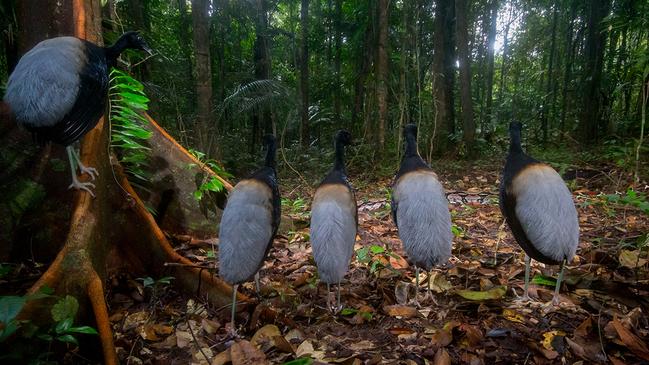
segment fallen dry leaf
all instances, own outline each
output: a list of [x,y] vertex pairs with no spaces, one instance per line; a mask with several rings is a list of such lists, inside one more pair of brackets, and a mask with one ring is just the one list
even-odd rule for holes
[[619,335],[621,340],[625,345],[628,348],[635,354],[639,357],[645,360],[649,360],[649,349],[646,343],[639,338],[629,330],[624,327],[620,321],[615,317],[612,322],[614,327]]
[[231,346],[230,351],[232,365],[247,365],[266,364],[270,364],[266,358],[265,354],[258,349],[249,342],[245,340],[240,341],[236,342]]
[[447,291],[453,287],[452,285],[446,278],[442,273],[437,272],[433,272],[429,277],[430,284],[431,290],[437,293],[442,293]]
[[403,305],[397,305],[393,305],[387,306],[383,308],[385,313],[390,316],[395,317],[410,318],[417,317],[419,314],[418,310],[415,307]]
[[265,352],[265,351],[274,346],[273,337],[277,336],[281,337],[281,333],[278,327],[272,324],[268,324],[259,329],[253,336],[249,343]]
[[506,308],[504,309],[503,310],[503,317],[510,321],[515,322],[522,323],[526,323],[525,321],[525,317],[521,314],[517,312],[514,309]]
[[633,251],[627,250],[621,250],[619,257],[619,261],[620,265],[633,269],[635,268],[644,266],[647,262],[647,260],[640,257],[640,251],[638,250]]
[[502,298],[505,294],[507,289],[506,286],[499,286],[486,291],[459,290],[455,293],[466,299],[475,301],[479,301],[497,299]]
[[441,349],[438,349],[435,355],[433,363],[435,365],[450,365],[452,364],[450,356],[447,351],[443,348],[439,348]]

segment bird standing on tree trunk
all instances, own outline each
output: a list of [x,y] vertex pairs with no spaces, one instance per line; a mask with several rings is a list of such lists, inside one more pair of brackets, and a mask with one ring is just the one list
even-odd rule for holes
[[[354,248],[357,230],[357,206],[354,192],[347,178],[344,160],[344,148],[351,143],[351,134],[344,130],[339,130],[336,134],[334,142],[335,152],[335,159],[334,166],[316,190],[312,205],[310,229],[310,236],[314,258],[317,265],[320,279],[327,284],[327,308],[335,313],[341,309],[340,300],[340,283],[348,270]],[[330,284],[337,284],[337,303],[335,307],[330,303]]]
[[[267,256],[280,223],[281,211],[281,204],[276,172],[276,143],[274,135],[265,135],[264,140],[266,154],[264,166],[245,179],[236,184],[229,197],[220,223],[219,240],[219,274],[227,282],[233,285],[233,291],[231,319],[233,333],[236,333],[235,321],[236,309],[236,295],[239,284],[248,281],[254,277],[262,266]],[[256,277],[257,287],[258,289],[258,277]]]
[[[415,301],[418,305],[417,297],[419,285],[419,268],[422,267],[428,271],[434,266],[442,265],[447,262],[451,255],[452,243],[451,219],[444,190],[436,175],[426,162],[420,156],[417,149],[417,125],[409,124],[404,127],[405,147],[405,154],[402,160],[400,168],[395,177],[392,189],[392,216],[410,262],[415,265],[416,286]],[[427,285],[430,293],[430,277]]]
[[96,169],[83,165],[72,144],[78,141],[95,126],[105,111],[109,81],[109,71],[116,63],[118,57],[126,49],[137,49],[151,53],[150,49],[142,37],[136,32],[127,32],[120,37],[115,44],[109,47],[101,47],[85,40],[73,37],[58,37],[45,40],[39,43],[22,57],[9,77],[4,99],[17,123],[32,132],[36,141],[43,144],[51,141],[66,147],[72,174],[72,183],[69,188],[82,189],[94,196],[91,189],[95,185],[89,182],[80,182],[77,177],[76,166],[83,173],[88,174],[93,181],[98,173]]
[[526,253],[525,290],[523,298],[528,299],[528,290],[531,258],[546,264],[560,264],[561,268],[552,302],[555,306],[559,304],[559,293],[566,262],[571,261],[576,252],[579,240],[579,227],[577,213],[571,194],[561,177],[553,168],[525,154],[521,146],[521,137],[522,123],[512,122],[509,127],[510,137],[510,147],[500,184],[500,208],[516,240]]

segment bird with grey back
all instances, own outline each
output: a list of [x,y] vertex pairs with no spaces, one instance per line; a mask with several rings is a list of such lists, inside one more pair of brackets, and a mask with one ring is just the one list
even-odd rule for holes
[[[344,159],[344,148],[351,143],[351,134],[343,129],[336,133],[334,140],[335,158],[333,168],[326,176],[316,190],[311,209],[310,238],[314,257],[318,270],[320,280],[327,284],[327,307],[334,312],[341,310],[340,297],[340,284],[348,270],[354,248],[357,230],[357,208],[354,191],[347,178]],[[330,284],[337,284],[337,305],[333,306],[330,300]]]
[[89,175],[93,181],[98,174],[97,170],[82,164],[72,144],[78,141],[88,132],[95,127],[106,108],[110,68],[115,66],[118,57],[126,49],[136,49],[151,52],[147,44],[137,32],[125,32],[111,47],[101,47],[85,40],[73,37],[58,37],[45,40],[37,44],[20,59],[8,80],[4,101],[9,106],[12,116],[18,124],[31,131],[36,141],[42,144],[50,142],[66,146],[68,156],[72,172],[72,183],[69,188],[82,189],[94,196],[91,189],[95,186],[89,182],[80,182],[77,177],[76,168]]
[[276,168],[276,144],[275,137],[271,135],[265,135],[264,142],[266,153],[264,165],[250,176],[236,184],[229,197],[220,223],[219,238],[219,274],[226,282],[233,284],[232,315],[232,331],[236,332],[235,322],[236,308],[236,297],[238,285],[254,278],[265,261],[280,223],[281,212],[280,195],[277,181]]
[[510,137],[510,147],[501,180],[500,193],[500,208],[516,240],[526,253],[525,261],[526,265],[524,294],[523,299],[529,299],[528,292],[531,259],[553,265],[560,264],[561,267],[552,303],[558,305],[560,288],[566,263],[572,260],[576,252],[579,240],[579,226],[577,212],[570,192],[560,175],[551,167],[529,156],[523,152],[521,144],[522,123],[512,122],[509,127]]
[[[420,156],[417,149],[417,125],[409,124],[404,127],[405,151],[400,168],[395,177],[392,187],[392,215],[405,251],[411,264],[415,265],[416,286],[415,303],[419,304],[417,297],[419,283],[419,267],[429,271],[435,266],[439,266],[445,264],[451,256],[452,242],[451,219],[444,190],[436,175],[430,167]],[[430,280],[427,281],[430,295]]]

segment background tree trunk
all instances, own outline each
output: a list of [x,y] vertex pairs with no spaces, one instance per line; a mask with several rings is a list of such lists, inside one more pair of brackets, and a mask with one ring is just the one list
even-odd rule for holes
[[467,150],[472,150],[475,137],[475,126],[471,88],[471,63],[468,45],[467,16],[467,4],[466,0],[455,0],[456,14],[457,44],[460,74],[460,90],[463,127],[463,139],[466,145]]
[[[270,79],[271,71],[270,40],[268,29],[269,25],[268,20],[267,0],[256,0],[256,14],[255,29],[256,35],[254,47],[254,54],[255,80],[265,80]],[[251,139],[249,145],[251,154],[255,153],[256,147],[261,140],[262,133],[272,133],[273,129],[269,111],[264,108],[257,108],[252,118]]]
[[557,29],[559,6],[558,1],[555,1],[553,7],[553,15],[551,27],[550,52],[549,54],[547,74],[547,85],[545,91],[546,93],[541,111],[541,116],[542,140],[544,145],[547,145],[549,124],[548,119],[552,116],[551,113],[553,97],[553,86],[555,82],[554,71],[554,64],[556,44],[556,29]]
[[212,119],[212,86],[210,48],[209,33],[209,0],[192,0],[192,16],[194,48],[195,70],[196,77],[195,81],[196,95],[196,128],[198,144],[199,148],[209,156],[211,156],[213,147],[210,137],[216,135],[217,130]]
[[342,126],[341,115],[342,111],[341,100],[341,93],[342,92],[341,83],[342,47],[342,38],[341,23],[343,15],[342,10],[343,0],[335,0],[335,12],[333,25],[334,27],[334,71],[335,75],[334,88],[334,121],[337,126]]
[[309,110],[309,57],[308,44],[309,22],[308,23],[309,0],[301,0],[300,23],[301,34],[300,39],[300,63],[299,67],[300,71],[300,92],[301,96],[300,109],[300,115],[301,119],[300,128],[300,140],[303,148],[309,147],[310,141]]
[[[495,41],[497,29],[497,24],[499,1],[497,0],[492,0],[490,4],[490,20],[487,38],[487,46],[486,65],[487,69],[484,82],[485,82],[485,111],[483,124],[488,131],[492,128],[492,124],[493,88],[495,64],[494,60],[495,52]],[[487,132],[485,129],[483,133]]]
[[388,56],[387,52],[388,42],[389,0],[378,0],[377,4],[378,10],[378,26],[377,49],[376,76],[376,91],[378,107],[378,121],[377,140],[379,151],[383,152],[385,145],[385,130],[388,120]]
[[610,0],[593,0],[588,3],[588,26],[585,49],[585,66],[582,79],[583,90],[581,104],[581,110],[579,114],[578,132],[580,140],[584,143],[588,143],[597,140],[601,123],[601,84],[603,64],[604,52],[607,34],[603,31],[601,22],[608,14],[610,6]]
[[433,78],[433,90],[435,111],[433,125],[435,148],[436,152],[444,152],[448,148],[450,141],[450,137],[455,131],[454,91],[455,77],[455,71],[454,32],[452,31],[454,27],[455,9],[453,0],[436,0],[436,11],[434,23],[434,37]]

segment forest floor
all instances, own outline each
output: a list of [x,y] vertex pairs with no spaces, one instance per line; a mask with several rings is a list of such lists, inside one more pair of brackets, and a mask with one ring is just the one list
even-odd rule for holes
[[[256,296],[253,282],[245,284],[240,290],[258,301],[237,313],[239,339],[235,341],[228,335],[230,308],[210,308],[205,300],[176,293],[168,278],[135,278],[124,272],[112,277],[108,299],[119,355],[123,364],[251,364],[264,362],[300,364],[319,363],[351,364],[548,363],[598,363],[629,364],[649,362],[649,277],[647,247],[649,216],[635,205],[642,204],[622,193],[614,197],[615,189],[626,190],[625,175],[611,168],[586,169],[576,175],[589,176],[569,181],[578,209],[581,230],[580,247],[574,260],[567,267],[559,307],[549,305],[558,268],[533,262],[534,283],[530,289],[531,302],[523,302],[524,255],[503,223],[497,201],[497,189],[502,160],[474,164],[455,162],[437,170],[443,185],[461,193],[449,195],[455,236],[452,257],[447,267],[420,274],[419,308],[412,303],[415,270],[408,265],[390,214],[387,178],[361,184],[350,174],[357,191],[359,226],[355,251],[346,280],[342,285],[342,311],[334,315],[326,307],[326,285],[319,284],[308,238],[308,200],[299,199],[310,194],[294,181],[281,181],[287,199],[282,210],[295,221],[293,230],[279,234],[261,271],[261,296]],[[197,240],[190,237],[173,237],[177,250],[200,265],[213,268],[217,239]],[[434,296],[425,296],[429,279]]]

